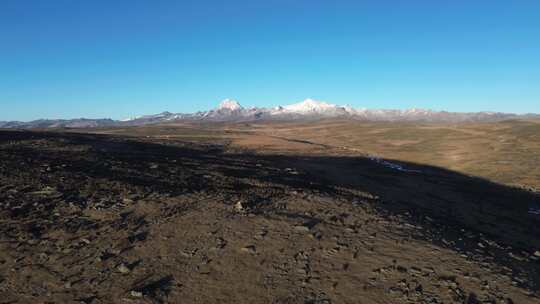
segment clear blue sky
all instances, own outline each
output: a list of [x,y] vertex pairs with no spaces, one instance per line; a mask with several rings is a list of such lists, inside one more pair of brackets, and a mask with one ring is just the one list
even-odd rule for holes
[[340,104],[372,108],[403,108],[416,107],[456,111],[473,111],[540,112],[540,0],[436,1],[431,0],[371,1],[263,0],[228,1],[50,0],[1,0],[0,5],[0,120],[28,120],[40,118],[107,117],[121,118],[164,111],[190,112],[212,108],[223,98],[235,98],[245,106],[271,106],[296,102],[308,97]]

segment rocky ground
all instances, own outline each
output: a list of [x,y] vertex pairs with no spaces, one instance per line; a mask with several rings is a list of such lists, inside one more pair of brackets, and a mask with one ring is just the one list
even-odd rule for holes
[[530,205],[540,201],[537,194],[492,183],[439,168],[400,163],[407,171],[399,171],[366,158],[330,156],[261,155],[247,151],[228,151],[226,146],[138,137],[46,132],[0,131],[0,303],[540,303],[540,219],[529,211]]

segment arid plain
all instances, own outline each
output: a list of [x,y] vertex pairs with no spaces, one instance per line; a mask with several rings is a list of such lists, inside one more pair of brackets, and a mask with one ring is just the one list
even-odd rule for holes
[[540,195],[540,123],[534,120],[452,125],[444,124],[362,122],[347,120],[324,121],[147,125],[142,127],[40,131],[0,131],[0,291],[3,303],[298,303],[538,303],[540,292]]
[[436,166],[484,178],[507,185],[540,188],[540,120],[514,120],[490,123],[445,124],[440,123],[366,122],[350,120],[327,120],[310,122],[284,122],[216,124],[186,124],[125,129],[117,129],[102,131],[104,133],[150,136],[191,141],[217,142],[235,147],[246,148],[258,153],[274,153],[301,154],[310,153],[348,155],[372,155],[392,159]]

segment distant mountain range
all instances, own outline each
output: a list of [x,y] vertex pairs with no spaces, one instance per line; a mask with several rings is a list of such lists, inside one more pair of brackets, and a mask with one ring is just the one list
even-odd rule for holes
[[312,120],[326,118],[344,118],[368,121],[394,121],[439,122],[457,123],[462,122],[491,122],[512,119],[540,118],[540,114],[525,114],[521,115],[508,113],[490,112],[474,112],[468,113],[436,111],[421,109],[394,110],[376,109],[359,109],[348,106],[341,106],[320,101],[308,99],[295,104],[270,108],[242,107],[237,101],[230,99],[224,99],[216,109],[189,114],[165,112],[159,114],[142,116],[123,120],[101,119],[78,119],[62,120],[58,119],[54,120],[44,119],[27,122],[12,121],[8,122],[0,122],[0,128],[85,128],[123,126],[135,126],[177,121],[207,121],[211,122],[242,121],[279,120],[285,121],[294,120]]

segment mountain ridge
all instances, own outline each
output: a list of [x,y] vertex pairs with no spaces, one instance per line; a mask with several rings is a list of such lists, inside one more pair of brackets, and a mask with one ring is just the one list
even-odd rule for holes
[[191,121],[232,121],[283,120],[292,120],[332,118],[347,118],[356,120],[375,121],[443,122],[450,123],[473,122],[491,122],[512,119],[540,118],[540,114],[518,114],[486,111],[478,112],[459,112],[437,111],[426,109],[412,108],[403,110],[389,109],[377,109],[355,108],[348,105],[342,106],[309,98],[297,103],[273,108],[243,107],[237,100],[226,98],[216,108],[206,111],[201,111],[194,113],[174,113],[165,111],[158,114],[146,115],[120,120],[115,120],[107,118],[95,119],[78,118],[74,119],[40,119],[27,122],[13,121],[0,122],[0,128],[85,128],[123,126],[134,126],[186,120]]

